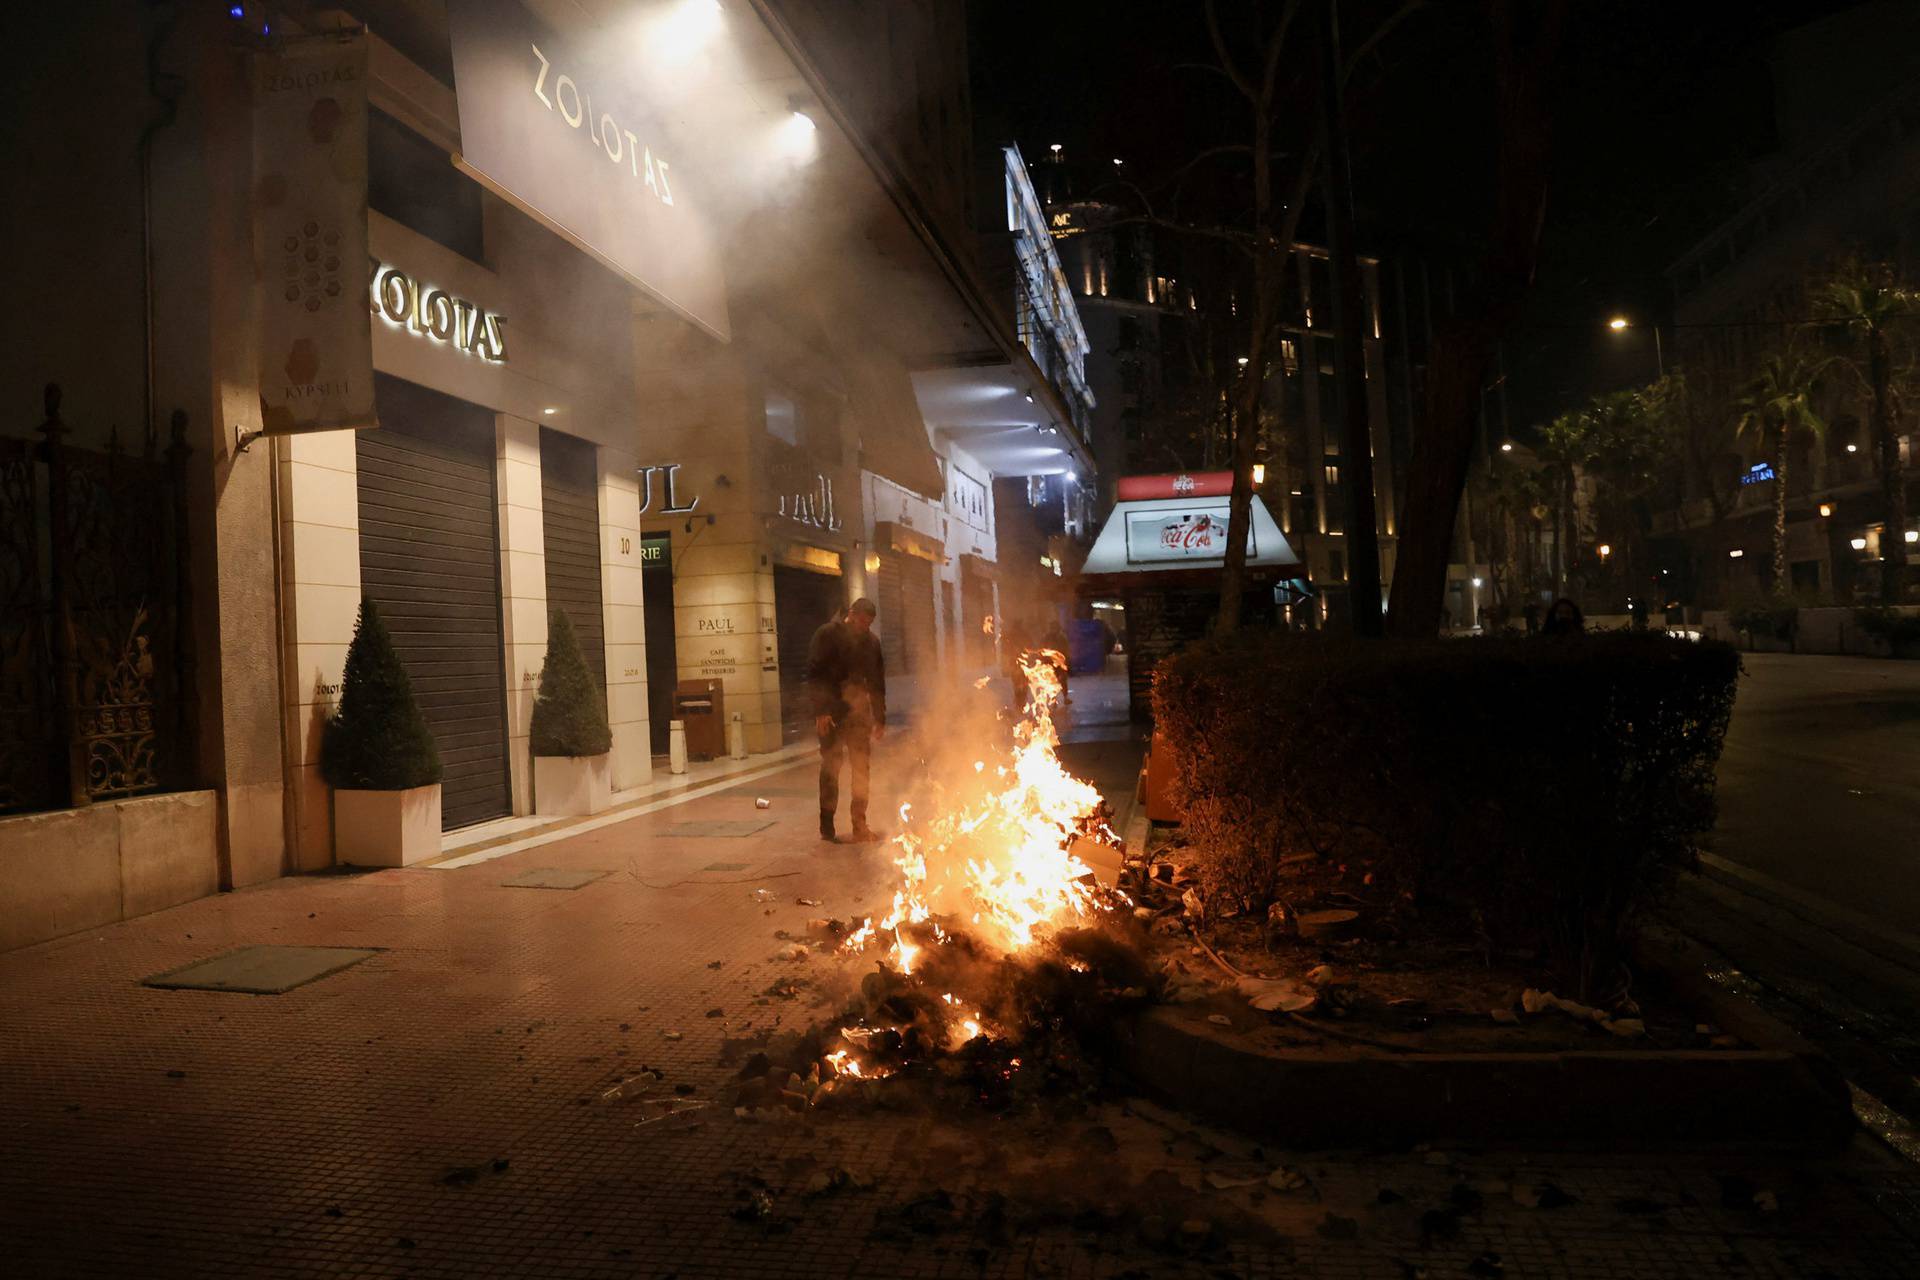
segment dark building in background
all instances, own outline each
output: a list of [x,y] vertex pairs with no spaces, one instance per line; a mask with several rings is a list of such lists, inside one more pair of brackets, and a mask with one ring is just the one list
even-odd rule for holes
[[[1087,380],[1095,398],[1090,435],[1100,474],[1098,520],[1113,506],[1115,481],[1122,475],[1226,467],[1226,436],[1218,429],[1237,367],[1237,350],[1223,339],[1216,294],[1232,291],[1234,266],[1215,245],[1141,219],[1111,169],[1076,164],[1052,149],[1031,167],[1088,337]],[[1347,469],[1337,424],[1328,254],[1322,247],[1298,242],[1263,402],[1270,428],[1259,491],[1306,564],[1319,598],[1290,610],[1290,621],[1326,622],[1343,616],[1348,565],[1342,484]],[[1391,583],[1397,539],[1401,480],[1434,325],[1451,307],[1451,278],[1412,254],[1401,260],[1362,257],[1367,395],[1383,587]],[[1464,513],[1448,603],[1458,626],[1470,627],[1483,609],[1487,577]]]
[[[1667,362],[1736,387],[1793,325],[1814,314],[1808,286],[1845,254],[1891,263],[1906,286],[1920,282],[1920,8],[1904,2],[1864,5],[1785,33],[1775,41],[1769,61],[1779,146],[1752,165],[1749,201],[1668,268],[1675,315]],[[1824,440],[1800,439],[1790,456],[1788,506],[1789,586],[1797,593],[1842,604],[1877,595],[1880,551],[1884,538],[1917,541],[1915,529],[1888,530],[1864,396],[1834,379],[1820,407],[1829,425]],[[1670,567],[1688,584],[1692,601],[1711,608],[1753,603],[1770,591],[1773,479],[1741,483],[1760,459],[1750,444],[1736,445],[1730,411],[1710,475],[1689,477],[1686,501],[1656,518],[1655,533],[1666,535]],[[1918,467],[1910,414],[1897,444],[1902,476],[1911,497]]]

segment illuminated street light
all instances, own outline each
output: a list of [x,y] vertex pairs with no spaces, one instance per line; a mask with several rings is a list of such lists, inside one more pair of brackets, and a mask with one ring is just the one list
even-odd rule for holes
[[1504,453],[1511,453],[1514,447],[1513,443],[1509,441],[1501,443],[1500,450]]
[[1818,513],[1820,517],[1825,518],[1831,517],[1833,510],[1832,504],[1823,502],[1818,505]]
[[1608,322],[1608,327],[1615,332],[1623,331],[1629,327],[1629,322],[1627,318],[1623,316],[1614,316]]
[[1906,530],[1904,533],[1904,541],[1908,543],[1913,543],[1920,542],[1920,531],[1914,530]]
[[1263,484],[1265,476],[1265,468],[1264,463],[1254,463],[1252,470],[1252,480],[1255,487]]
[[1850,540],[1850,546],[1857,551],[1864,551],[1867,545],[1867,540],[1863,537],[1857,537]]
[[1729,558],[1736,559],[1744,557],[1744,550],[1739,548],[1730,549],[1728,553]]
[[1846,452],[1850,454],[1855,454],[1858,450],[1857,444],[1850,443],[1846,445]]
[[1243,368],[1249,364],[1249,357],[1242,356],[1242,357],[1237,358],[1237,365]]
[[1471,579],[1473,587],[1477,590],[1483,586],[1483,578],[1476,576]]
[[1603,560],[1610,556],[1612,549],[1610,545],[1602,543],[1597,547],[1598,553]]

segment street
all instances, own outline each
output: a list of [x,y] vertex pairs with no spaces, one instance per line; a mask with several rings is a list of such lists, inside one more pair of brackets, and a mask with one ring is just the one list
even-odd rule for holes
[[1720,818],[1712,846],[1720,856],[1899,930],[1912,931],[1920,924],[1920,663],[1857,658],[1754,653],[1744,655],[1745,671],[1719,771]]
[[[1163,1276],[1559,1276],[1913,1274],[1920,1180],[1897,1159],[1867,1147],[1823,1158],[1716,1151],[1539,1151],[1523,1142],[1474,1151],[1279,1153],[1123,1093],[1004,1113],[929,1110],[912,1102],[742,1115],[707,1105],[765,1034],[830,1016],[862,966],[825,954],[787,959],[782,936],[804,936],[808,917],[873,910],[895,881],[886,847],[827,846],[813,838],[813,762],[805,760],[733,785],[701,785],[633,816],[544,842],[517,842],[434,866],[286,879],[0,955],[0,1088],[9,1099],[0,1187],[0,1238],[20,1276]],[[255,944],[371,948],[363,962],[279,995],[153,988],[142,979]],[[1076,694],[1095,759],[1124,787],[1122,737],[1096,681]],[[875,813],[887,812],[912,759],[912,738],[900,736],[880,756]],[[1781,1210],[1766,1216],[1727,1198],[1726,1186],[1777,1189]],[[1300,1175],[1288,1192],[1267,1191],[1266,1172],[1281,1162]],[[557,871],[583,873],[578,888],[520,887]],[[1556,1187],[1549,1209],[1506,1190]]]
[[1727,961],[1725,980],[1787,1020],[1839,1063],[1853,1084],[1862,1120],[1912,1157],[1920,1157],[1913,1126],[1920,1118],[1920,953],[1920,761],[1920,664],[1849,657],[1749,654],[1718,775],[1720,817],[1700,874],[1684,881],[1666,915],[1670,922],[1716,949]]

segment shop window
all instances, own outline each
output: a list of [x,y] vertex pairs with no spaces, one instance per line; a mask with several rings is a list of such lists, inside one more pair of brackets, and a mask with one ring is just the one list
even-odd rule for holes
[[780,391],[770,390],[765,393],[765,423],[768,434],[798,448],[801,444],[801,417],[798,405],[792,397]]
[[482,197],[479,186],[453,166],[442,149],[382,111],[369,112],[368,201],[371,208],[461,256],[477,262],[483,260]]

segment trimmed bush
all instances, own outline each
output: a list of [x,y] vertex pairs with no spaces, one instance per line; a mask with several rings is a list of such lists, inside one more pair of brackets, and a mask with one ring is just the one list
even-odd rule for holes
[[412,693],[410,682],[372,597],[364,597],[346,660],[339,706],[327,722],[322,737],[321,766],[324,779],[335,788],[363,790],[406,790],[439,782],[442,774],[436,743]]
[[555,610],[551,614],[548,644],[531,719],[530,740],[532,755],[576,757],[598,755],[610,751],[611,739],[604,695],[587,667],[572,622],[563,611]]
[[1903,656],[1912,648],[1920,645],[1920,615],[1908,614],[1890,606],[1865,606],[1855,609],[1855,620],[1863,632],[1887,642],[1896,656]]
[[1156,724],[1173,750],[1173,794],[1183,807],[1203,892],[1211,899],[1261,913],[1285,891],[1282,857],[1300,852],[1372,864],[1376,889],[1422,914],[1424,924],[1501,947],[1536,949],[1561,968],[1585,996],[1617,973],[1637,915],[1694,856],[1694,840],[1714,823],[1714,771],[1733,703],[1740,658],[1729,645],[1622,632],[1551,644],[1515,638],[1354,644],[1256,632],[1205,641],[1160,664],[1152,691]]
[[1735,629],[1753,638],[1762,636],[1789,642],[1794,641],[1799,625],[1799,607],[1796,603],[1782,602],[1764,606],[1737,610],[1730,614],[1730,621]]

